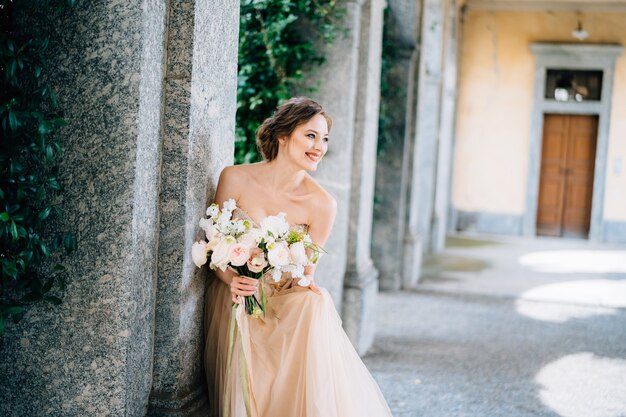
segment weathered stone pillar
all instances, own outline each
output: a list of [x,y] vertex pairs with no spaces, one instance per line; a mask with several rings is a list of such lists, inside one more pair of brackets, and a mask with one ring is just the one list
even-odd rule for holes
[[201,367],[203,354],[203,298],[205,290],[205,277],[194,265],[191,258],[191,243],[199,238],[198,220],[204,214],[207,204],[212,198],[220,171],[226,165],[232,164],[234,149],[234,126],[236,106],[236,88],[239,5],[238,0],[204,1],[187,0],[169,4],[169,24],[166,31],[167,43],[165,70],[163,128],[163,151],[161,175],[158,264],[158,276],[156,298],[154,360],[149,416],[177,416],[206,415],[206,388]]
[[441,92],[442,51],[443,47],[444,0],[424,0],[423,5],[421,32],[421,53],[419,63],[417,107],[415,134],[415,142],[412,152],[412,170],[409,183],[408,218],[404,238],[404,251],[403,282],[406,287],[416,285],[420,274],[422,252],[429,247],[434,197],[435,193],[437,154]]
[[389,0],[387,20],[385,24],[385,58],[389,62],[384,81],[388,87],[381,105],[387,109],[384,136],[376,167],[376,174],[374,216],[372,250],[372,258],[380,274],[379,279],[380,288],[386,290],[396,290],[402,287],[403,239],[405,230],[406,210],[406,197],[410,171],[412,138],[414,138],[414,124],[418,50],[417,45],[420,21],[420,2],[413,0]]
[[451,182],[454,134],[456,117],[458,58],[459,32],[459,9],[455,0],[446,0],[445,8],[444,43],[444,55],[441,107],[436,186],[430,250],[437,251],[444,249],[446,234],[448,230],[447,222],[449,213],[451,190]]
[[327,153],[314,176],[326,190],[337,199],[338,209],[333,231],[325,246],[327,253],[321,260],[316,272],[316,280],[329,291],[337,309],[341,311],[344,278],[347,259],[349,210],[353,144],[356,100],[356,84],[359,47],[361,7],[361,2],[345,1],[346,12],[343,21],[338,25],[345,30],[345,34],[340,30],[334,42],[325,49],[326,63],[315,70],[308,78],[321,81],[319,90],[312,94],[312,98],[319,102],[327,111],[333,119],[333,126],[330,134],[329,149]]
[[206,415],[202,408],[205,395],[202,391],[202,317],[204,282],[195,272],[188,251],[197,231],[197,223],[222,167],[232,162],[235,107],[238,1],[178,2],[132,0],[123,2],[79,2],[56,25],[49,52],[55,59],[51,79],[70,125],[62,131],[64,154],[60,169],[64,225],[77,233],[78,249],[66,262],[69,272],[63,303],[57,309],[41,303],[32,308],[18,325],[10,325],[0,348],[0,398],[0,416],[85,416]]
[[373,342],[375,330],[375,321],[373,316],[378,290],[378,272],[374,266],[370,255],[373,201],[378,131],[378,118],[380,94],[380,78],[384,0],[368,0],[363,4],[360,31],[360,37],[357,90],[357,99],[352,166],[347,269],[344,281],[343,312],[343,325],[348,335],[360,354],[364,354]]

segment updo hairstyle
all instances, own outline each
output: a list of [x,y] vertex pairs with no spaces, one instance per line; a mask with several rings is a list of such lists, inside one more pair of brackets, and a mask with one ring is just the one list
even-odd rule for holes
[[279,138],[284,137],[289,137],[296,127],[308,121],[316,115],[320,114],[324,116],[327,122],[329,133],[332,126],[332,120],[318,103],[307,97],[294,97],[280,104],[274,114],[263,122],[256,131],[256,145],[266,161],[271,161],[277,157],[279,146]]

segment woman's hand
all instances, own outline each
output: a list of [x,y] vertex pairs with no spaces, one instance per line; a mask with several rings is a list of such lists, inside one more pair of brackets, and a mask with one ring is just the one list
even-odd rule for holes
[[321,293],[320,289],[314,282],[310,277],[310,282],[309,286],[308,286],[310,290],[311,290],[315,293],[319,295],[321,295]]
[[233,302],[237,304],[241,304],[242,300],[241,296],[249,296],[253,295],[255,291],[258,286],[259,280],[253,278],[241,276],[234,271],[230,285],[231,297]]
[[316,284],[312,283],[309,286],[310,289],[314,292],[319,295],[321,295],[321,292],[319,288]]

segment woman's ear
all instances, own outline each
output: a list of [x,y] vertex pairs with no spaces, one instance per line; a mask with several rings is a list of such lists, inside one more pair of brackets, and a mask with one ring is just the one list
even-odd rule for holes
[[281,137],[279,137],[278,140],[280,144],[284,144],[286,142],[287,138],[288,137],[283,136]]

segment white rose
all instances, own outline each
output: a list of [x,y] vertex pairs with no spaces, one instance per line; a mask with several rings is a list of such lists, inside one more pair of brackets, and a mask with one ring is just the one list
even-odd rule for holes
[[270,264],[275,267],[282,267],[288,265],[290,261],[289,257],[290,255],[286,242],[276,242],[268,246],[268,260]]
[[261,228],[264,234],[267,235],[271,234],[275,238],[279,237],[283,235],[288,232],[289,228],[289,224],[285,221],[285,213],[280,212],[277,216],[269,216],[265,218],[261,221]]
[[213,269],[219,268],[223,271],[225,271],[228,265],[230,253],[230,247],[235,243],[235,239],[230,236],[224,236],[218,243],[215,247],[212,253],[210,267]]
[[193,243],[192,248],[192,257],[193,261],[197,267],[201,267],[203,265],[207,262],[207,256],[208,250],[206,242],[200,241]]
[[301,240],[300,242],[296,242],[290,245],[289,249],[290,251],[292,262],[298,265],[302,265],[304,266],[309,264],[310,262],[305,250],[304,244]]

